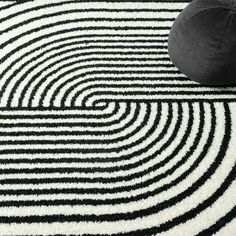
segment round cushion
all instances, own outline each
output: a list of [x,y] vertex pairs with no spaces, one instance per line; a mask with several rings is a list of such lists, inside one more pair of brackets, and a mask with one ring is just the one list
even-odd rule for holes
[[168,41],[168,49],[170,58],[176,67],[189,78],[197,82],[208,85],[217,85],[236,84],[236,0],[194,0],[179,15],[172,26]]

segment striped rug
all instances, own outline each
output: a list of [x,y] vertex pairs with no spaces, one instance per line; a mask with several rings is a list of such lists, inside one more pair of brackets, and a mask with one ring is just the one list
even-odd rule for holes
[[178,71],[169,60],[167,49],[167,41],[170,28],[178,14],[189,3],[182,1],[124,1],[42,0],[28,1],[0,1],[0,235],[108,235],[147,236],[151,235],[172,236],[207,236],[211,235],[224,236],[236,236],[236,87],[207,87],[191,81]]

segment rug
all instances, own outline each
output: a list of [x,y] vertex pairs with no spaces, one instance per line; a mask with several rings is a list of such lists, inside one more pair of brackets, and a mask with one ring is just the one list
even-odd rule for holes
[[173,236],[213,235],[224,236],[236,236],[236,181],[236,86],[226,87],[203,86],[191,81],[178,71],[169,60],[167,49],[167,41],[170,28],[175,18],[189,2],[179,1],[132,1],[34,0],[28,1],[0,1],[0,188],[0,235],[111,235],[146,236],[150,235]]

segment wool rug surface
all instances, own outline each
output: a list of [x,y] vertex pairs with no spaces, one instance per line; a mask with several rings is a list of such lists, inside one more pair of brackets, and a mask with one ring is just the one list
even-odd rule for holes
[[116,1],[34,0],[32,1],[0,1],[0,235],[127,235],[146,236],[150,235],[173,236],[213,235],[224,236],[236,236],[236,230],[236,87],[207,87],[193,82],[180,73],[169,60],[167,49],[167,41],[170,28],[175,18],[189,2],[179,1]]

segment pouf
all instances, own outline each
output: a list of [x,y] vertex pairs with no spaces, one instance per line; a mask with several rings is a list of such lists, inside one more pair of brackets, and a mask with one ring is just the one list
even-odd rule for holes
[[181,12],[175,21],[171,29],[168,41],[168,49],[170,58],[176,67],[189,78],[197,82],[207,85],[219,85],[236,84],[236,0],[194,0]]

